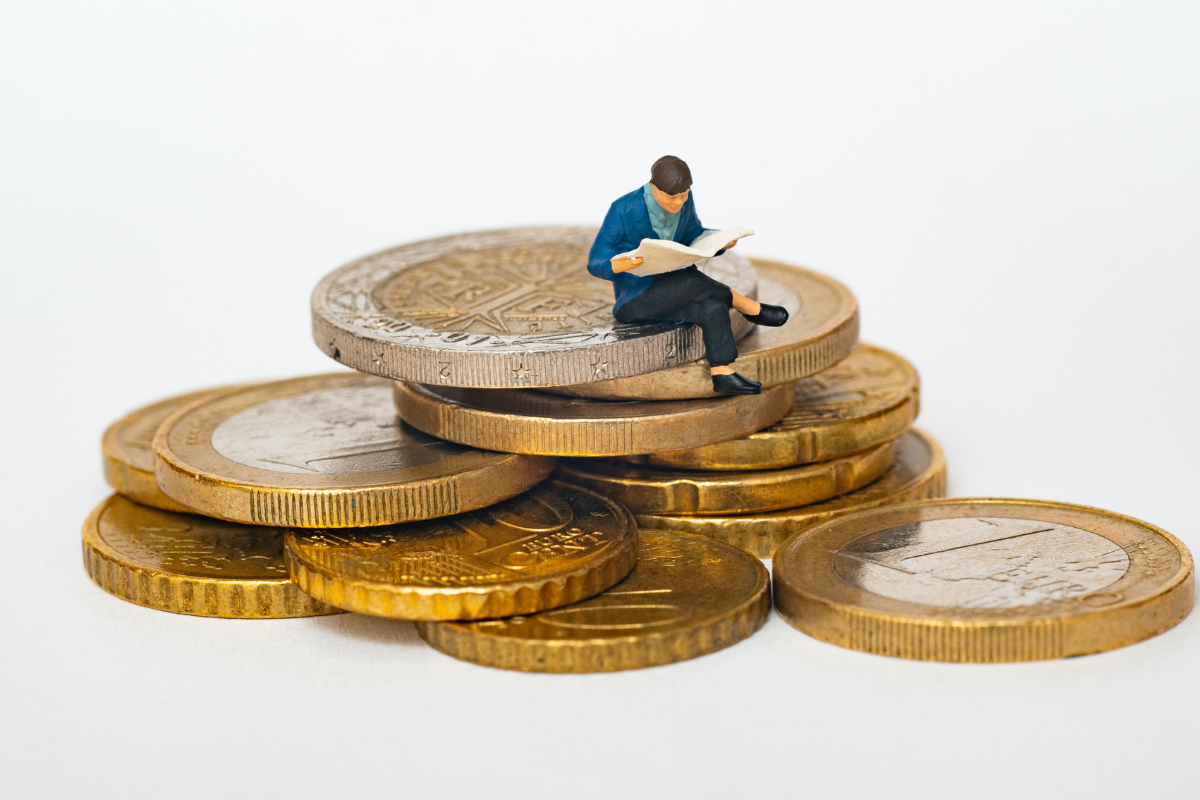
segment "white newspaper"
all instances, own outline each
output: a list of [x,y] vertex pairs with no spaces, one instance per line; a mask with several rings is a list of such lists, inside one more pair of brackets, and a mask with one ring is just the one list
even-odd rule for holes
[[736,240],[754,234],[752,230],[739,227],[718,231],[710,231],[697,238],[690,246],[673,241],[645,238],[635,250],[620,254],[614,258],[629,258],[640,257],[644,259],[642,264],[626,273],[641,276],[649,276],[676,270],[693,264],[700,260],[710,258]]

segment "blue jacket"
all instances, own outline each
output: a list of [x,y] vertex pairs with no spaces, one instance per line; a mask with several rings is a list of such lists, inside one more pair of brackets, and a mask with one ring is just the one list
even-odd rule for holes
[[[615,298],[614,312],[627,302],[643,292],[653,281],[653,276],[642,277],[628,273],[613,273],[611,259],[618,254],[636,249],[643,238],[656,239],[660,238],[652,229],[645,202],[644,189],[640,187],[613,202],[590,250],[588,260],[588,271],[593,275],[613,282]],[[673,240],[685,244],[690,244],[704,232],[695,210],[693,192],[680,211],[680,217]]]

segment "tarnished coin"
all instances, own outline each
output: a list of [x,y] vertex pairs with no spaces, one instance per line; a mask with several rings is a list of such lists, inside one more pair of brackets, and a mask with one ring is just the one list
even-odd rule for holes
[[837,458],[897,437],[910,428],[918,412],[919,383],[916,371],[905,359],[886,350],[860,343],[846,360],[814,376],[793,383],[795,400],[789,413],[775,425],[745,437],[695,449],[625,457],[632,462],[688,470],[755,470],[776,469]]
[[114,494],[92,511],[83,528],[83,555],[87,572],[104,591],[131,602],[154,609],[190,615],[231,618],[280,618],[313,616],[340,612],[306,595],[288,578],[283,556],[283,532],[274,529],[231,523],[191,514],[176,513],[140,505]]
[[[603,380],[667,368],[704,355],[700,330],[691,324],[620,325],[612,318],[613,284],[590,275],[585,266],[596,228],[542,227],[472,233],[413,243],[375,254],[339,268],[321,281],[312,294],[313,339],[324,353],[354,369],[390,378],[437,385],[501,388],[550,386]],[[731,253],[709,260],[701,270],[747,296],[757,297],[755,271],[746,258]],[[735,336],[748,334],[752,326],[734,311]]]
[[489,390],[426,386],[396,382],[394,390],[396,409],[407,423],[434,436],[490,450],[548,455],[609,456],[645,453],[694,447],[740,436],[773,424],[787,412],[793,398],[789,387],[779,386],[755,395],[663,402],[590,400],[528,390]]
[[867,652],[915,659],[964,662],[1027,661],[1075,656],[1128,645],[1163,632],[1181,621],[1193,607],[1194,565],[1186,547],[1168,533],[1136,519],[1099,509],[1042,501],[995,499],[947,499],[921,501],[851,514],[820,525],[785,542],[774,559],[775,603],[791,625],[821,640]]
[[[793,316],[780,328],[758,327],[738,344],[739,356],[733,365],[738,372],[767,386],[776,386],[813,375],[834,365],[849,355],[858,337],[859,320],[857,301],[849,289],[831,278],[797,266],[751,258],[758,273],[759,299],[763,302],[785,306]],[[704,360],[681,364],[668,370],[598,382],[555,388],[555,392],[576,396],[654,400],[709,397],[713,395],[708,362]],[[797,297],[803,302],[797,313]]]
[[635,514],[673,514],[722,515],[764,512],[814,503],[858,489],[881,476],[892,463],[893,442],[887,441],[863,451],[825,462],[778,470],[731,472],[680,471],[641,467],[619,460],[577,459],[561,463],[557,472],[562,480],[597,491],[621,503]]
[[238,522],[291,527],[354,527],[385,524],[444,516],[489,505],[528,489],[551,472],[553,459],[481,451],[436,439],[401,424],[393,409],[389,381],[360,374],[345,372],[262,384],[225,393],[180,409],[160,426],[153,442],[157,483],[170,498],[205,515]]
[[529,492],[482,510],[436,520],[354,531],[288,531],[285,551],[290,576],[310,595],[344,609],[378,616],[419,620],[475,619],[527,614],[573,603],[607,589],[628,574],[637,560],[636,526],[627,511],[609,500],[575,487],[548,481]]
[[105,431],[102,441],[103,464],[105,479],[117,492],[142,504],[170,511],[186,512],[190,511],[163,493],[157,486],[151,447],[153,438],[160,424],[172,414],[190,403],[230,390],[232,386],[196,392],[169,398],[135,410],[113,424]]
[[680,514],[636,514],[639,527],[661,528],[690,532],[725,542],[762,558],[770,558],[787,537],[839,516],[856,511],[914,500],[942,497],[946,491],[946,467],[942,449],[934,439],[925,432],[914,429],[895,440],[893,461],[883,476],[860,489],[822,502],[767,513],[696,516]]
[[639,533],[639,561],[629,576],[611,589],[582,602],[533,615],[475,622],[417,623],[418,633],[435,648],[456,658],[487,666],[535,672],[574,673],[614,671],[661,665],[689,659],[728,647],[752,635],[763,625],[770,611],[769,576],[761,562],[731,547],[706,538],[674,532],[644,530]]

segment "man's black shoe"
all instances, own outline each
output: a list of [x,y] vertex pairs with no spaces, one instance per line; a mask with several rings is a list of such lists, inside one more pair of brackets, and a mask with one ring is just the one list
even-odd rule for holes
[[744,315],[747,320],[758,325],[773,327],[778,327],[784,325],[787,321],[789,317],[788,311],[782,306],[761,303],[760,313],[756,315]]
[[746,378],[735,372],[731,374],[712,374],[713,389],[717,394],[728,395],[756,395],[762,393],[761,383]]

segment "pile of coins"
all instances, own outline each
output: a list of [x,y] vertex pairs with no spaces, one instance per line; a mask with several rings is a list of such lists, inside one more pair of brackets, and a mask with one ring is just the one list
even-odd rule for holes
[[200,391],[141,408],[110,427],[103,439],[106,478],[117,492],[94,511],[83,528],[84,561],[94,581],[111,594],[159,610],[216,617],[275,618],[354,612],[415,621],[421,638],[453,657],[494,667],[545,672],[609,671],[665,664],[707,654],[746,639],[764,624],[772,607],[770,576],[760,559],[774,556],[775,606],[792,625],[820,639],[871,653],[952,661],[1030,660],[1093,652],[1144,639],[1177,623],[1192,608],[1193,570],[1187,549],[1163,530],[1109,512],[1033,501],[945,500],[946,466],[938,442],[913,426],[920,403],[917,371],[893,352],[858,342],[858,304],[846,286],[806,268],[724,254],[700,269],[748,296],[788,308],[790,320],[780,328],[756,328],[731,311],[740,354],[734,368],[764,385],[760,396],[714,396],[698,329],[686,324],[620,325],[612,318],[612,288],[584,269],[594,229],[535,228],[462,235],[407,245],[353,262],[327,276],[313,292],[313,337],[327,355],[356,371]]

